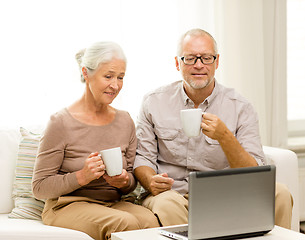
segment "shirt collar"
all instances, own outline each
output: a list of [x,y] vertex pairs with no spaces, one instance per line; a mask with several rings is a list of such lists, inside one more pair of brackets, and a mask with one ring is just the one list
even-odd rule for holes
[[210,105],[213,100],[214,100],[217,95],[219,91],[219,85],[217,81],[216,80],[215,78],[215,85],[213,90],[210,96],[209,96],[204,100],[207,101],[208,106]]
[[191,100],[187,95],[185,92],[183,85],[183,79],[180,83],[180,90],[182,98],[184,105],[185,106],[190,102],[188,101],[192,101]]
[[[205,103],[209,106],[213,100],[214,100],[217,95],[217,94],[219,91],[219,85],[215,78],[215,85],[211,95],[206,98],[203,103],[200,104],[200,105]],[[193,101],[189,98],[185,92],[183,85],[183,79],[180,84],[181,94],[183,100],[184,106],[190,104],[194,105]]]

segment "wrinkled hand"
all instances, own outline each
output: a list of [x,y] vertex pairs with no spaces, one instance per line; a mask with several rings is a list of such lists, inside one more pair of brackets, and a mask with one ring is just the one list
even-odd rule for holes
[[110,176],[106,174],[103,175],[103,177],[106,181],[107,182],[112,186],[116,187],[117,188],[123,188],[128,186],[129,184],[129,176],[126,170],[124,169],[123,169],[121,174],[119,175],[114,176]]
[[79,184],[83,186],[89,183],[93,180],[98,179],[103,175],[105,174],[105,167],[104,163],[101,159],[101,158],[98,154],[98,152],[94,152],[96,153],[91,153],[85,161],[84,167],[79,171],[76,173]]
[[170,178],[167,173],[161,173],[163,174],[158,174],[151,177],[150,186],[149,186],[151,194],[155,196],[156,195],[163,192],[171,189],[174,182],[174,179]]
[[203,116],[201,124],[202,132],[207,136],[215,140],[217,140],[221,139],[227,129],[226,124],[225,126],[224,122],[215,115],[210,113],[204,113]]

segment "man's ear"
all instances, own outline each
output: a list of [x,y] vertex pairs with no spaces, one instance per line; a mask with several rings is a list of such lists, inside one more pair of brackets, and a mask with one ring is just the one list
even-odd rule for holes
[[217,54],[216,65],[216,69],[218,69],[219,63],[219,54]]
[[177,71],[180,71],[180,67],[178,58],[176,55],[175,59],[176,67]]

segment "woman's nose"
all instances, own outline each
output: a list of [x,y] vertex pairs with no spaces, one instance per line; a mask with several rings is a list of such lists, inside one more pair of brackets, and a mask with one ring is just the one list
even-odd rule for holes
[[118,90],[119,89],[118,80],[117,78],[114,78],[110,85],[111,88],[115,90]]

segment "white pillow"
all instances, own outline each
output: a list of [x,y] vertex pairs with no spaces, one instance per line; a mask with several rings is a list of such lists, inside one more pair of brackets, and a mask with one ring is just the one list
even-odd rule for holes
[[10,129],[0,129],[0,175],[0,213],[8,213],[12,210],[13,206],[12,193],[13,184],[15,173],[15,167],[17,156],[19,143],[21,135],[18,130]]

